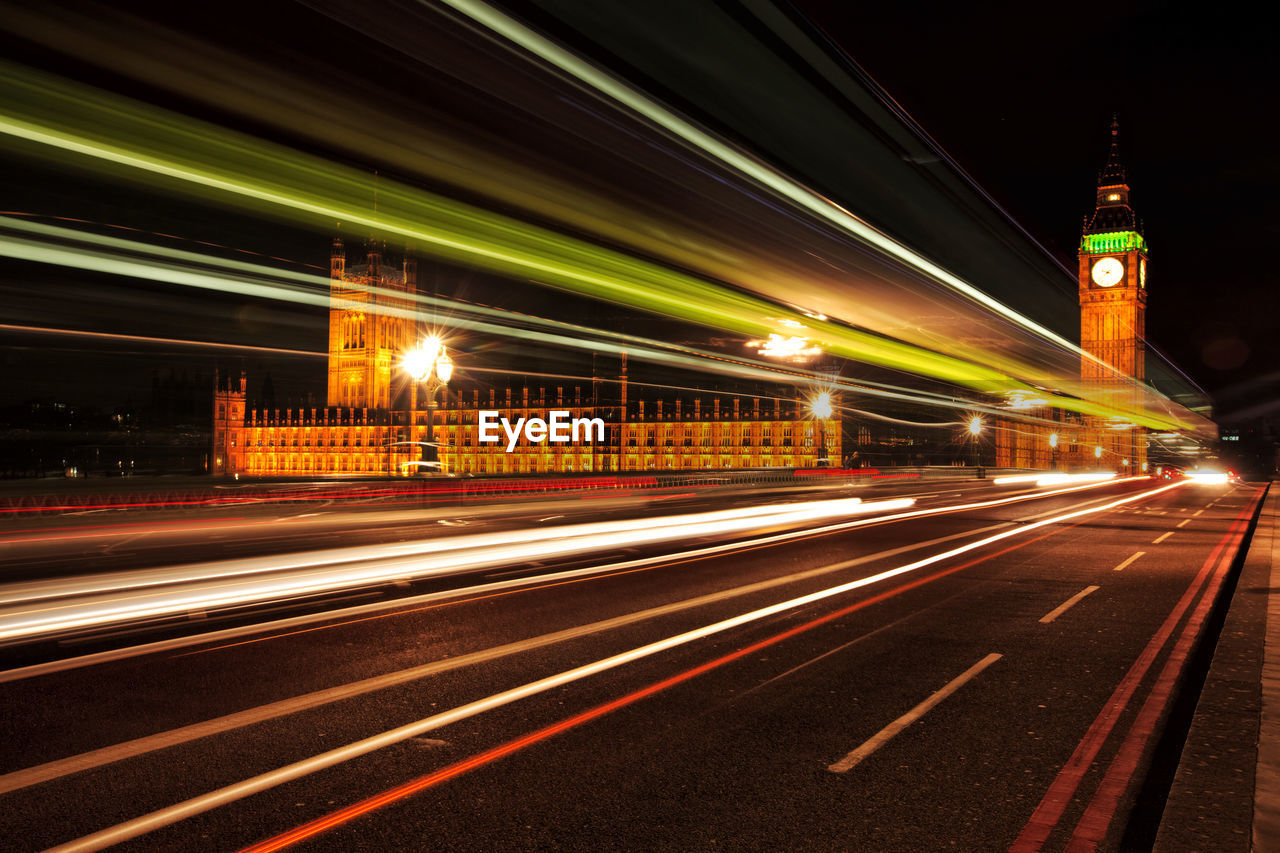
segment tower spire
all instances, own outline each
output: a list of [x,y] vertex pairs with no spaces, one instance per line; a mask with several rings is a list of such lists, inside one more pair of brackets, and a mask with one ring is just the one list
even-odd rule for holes
[[1099,175],[1099,186],[1123,184],[1127,181],[1126,171],[1120,160],[1118,141],[1119,126],[1117,114],[1113,113],[1110,129],[1111,138],[1109,155],[1107,161]]
[[1127,182],[1127,171],[1121,161],[1118,144],[1119,126],[1117,114],[1113,114],[1109,129],[1111,138],[1108,159],[1098,175],[1096,205],[1093,215],[1088,218],[1083,231],[1084,235],[1126,231],[1138,231],[1138,224],[1130,202],[1130,189]]

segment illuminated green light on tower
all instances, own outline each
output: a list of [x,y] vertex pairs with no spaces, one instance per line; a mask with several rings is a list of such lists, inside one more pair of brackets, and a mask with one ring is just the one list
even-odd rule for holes
[[1147,245],[1144,237],[1136,231],[1119,231],[1094,234],[1086,234],[1082,236],[1081,251],[1088,253],[1100,253],[1122,251],[1133,249],[1147,252]]

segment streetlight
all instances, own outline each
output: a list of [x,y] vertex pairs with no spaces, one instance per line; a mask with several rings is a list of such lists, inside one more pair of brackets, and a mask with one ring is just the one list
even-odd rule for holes
[[819,431],[819,457],[817,463],[819,467],[828,464],[825,440],[826,436],[826,421],[832,417],[834,411],[830,392],[820,392],[809,401],[809,409],[811,414],[817,421],[817,427]]
[[1100,445],[1096,445],[1094,449],[1095,463],[1096,467],[1100,467],[1100,460],[1103,450],[1103,449]]
[[982,475],[979,469],[979,453],[978,442],[983,426],[983,421],[980,416],[974,415],[969,420],[967,426],[967,431],[971,437],[970,441],[971,445],[971,457],[973,466],[979,479],[981,479]]
[[1051,470],[1057,470],[1057,453],[1059,445],[1059,436],[1056,432],[1049,435],[1048,442],[1051,449]]
[[[413,418],[417,408],[417,389],[419,383],[426,383],[428,419],[425,445],[434,448],[433,436],[434,410],[436,403],[435,395],[437,390],[447,384],[452,375],[453,363],[439,337],[429,336],[418,347],[405,352],[402,358],[402,366],[413,381],[410,411],[410,441],[412,441]],[[439,455],[437,450],[435,461],[439,467]]]

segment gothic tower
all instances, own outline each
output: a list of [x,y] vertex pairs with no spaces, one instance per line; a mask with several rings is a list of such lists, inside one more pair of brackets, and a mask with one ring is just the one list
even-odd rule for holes
[[[1145,333],[1147,245],[1130,203],[1130,189],[1118,149],[1118,122],[1112,118],[1110,155],[1099,175],[1095,211],[1086,219],[1079,251],[1079,294],[1081,313],[1082,382],[1102,402],[1118,412],[1136,412],[1141,400],[1141,384],[1145,377]],[[1088,442],[1084,447],[1086,466],[1094,455],[1098,467],[1113,468],[1123,474],[1140,474],[1146,471],[1146,443],[1144,430],[1119,417],[1089,419]]]
[[416,340],[412,297],[416,290],[417,264],[409,258],[405,260],[403,274],[383,262],[380,242],[370,239],[365,264],[348,267],[343,242],[335,238],[331,254],[329,347],[327,406],[389,410],[393,404],[392,384],[400,357]]

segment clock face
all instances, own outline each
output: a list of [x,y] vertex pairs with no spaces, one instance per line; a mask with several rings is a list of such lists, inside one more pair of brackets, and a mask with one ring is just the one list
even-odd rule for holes
[[1139,273],[1140,289],[1145,289],[1146,273],[1146,263],[1145,259],[1140,260]]
[[1120,282],[1124,275],[1124,267],[1117,259],[1108,257],[1098,261],[1093,265],[1091,277],[1096,284],[1102,287],[1110,287]]

